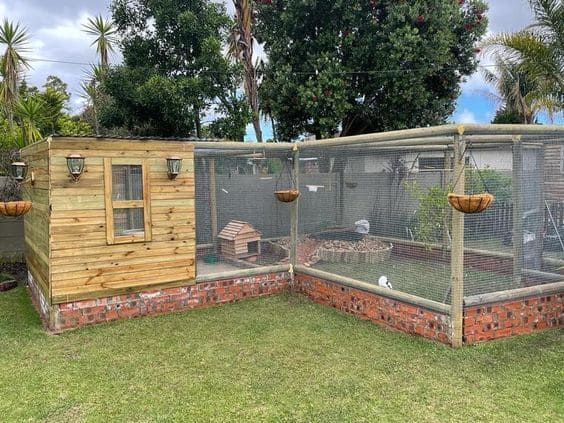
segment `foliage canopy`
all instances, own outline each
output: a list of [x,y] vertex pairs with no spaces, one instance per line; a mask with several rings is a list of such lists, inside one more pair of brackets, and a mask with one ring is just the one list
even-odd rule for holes
[[474,45],[484,33],[487,25],[485,4],[481,1],[426,0],[408,1],[384,0],[325,0],[319,1],[274,0],[257,2],[257,38],[264,43],[269,60],[264,72],[264,80],[260,92],[263,110],[275,117],[281,139],[288,140],[304,132],[329,137],[341,128],[341,135],[348,135],[438,124],[442,123],[452,114],[459,91],[459,82],[476,69]]

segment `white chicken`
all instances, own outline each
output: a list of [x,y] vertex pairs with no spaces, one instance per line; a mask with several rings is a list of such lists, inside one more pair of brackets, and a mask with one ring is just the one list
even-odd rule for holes
[[381,276],[378,280],[378,284],[381,288],[382,287],[390,289],[393,289],[391,284],[386,276]]

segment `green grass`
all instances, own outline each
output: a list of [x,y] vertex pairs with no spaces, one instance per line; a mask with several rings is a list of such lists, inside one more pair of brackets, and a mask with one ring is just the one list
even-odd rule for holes
[[[320,262],[313,266],[317,269],[371,283],[377,283],[380,276],[386,275],[392,284],[393,289],[436,301],[450,303],[451,297],[447,295],[450,285],[450,263],[444,263],[392,257],[392,259],[383,263],[375,264],[358,264],[326,263]],[[464,295],[468,296],[521,287],[514,284],[511,277],[493,272],[488,272],[466,267],[464,274]]]
[[500,421],[555,422],[564,420],[564,352],[562,331],[552,331],[454,350],[439,344],[393,332],[315,304],[300,296],[280,295],[212,308],[152,318],[142,318],[85,328],[55,336],[45,334],[23,288],[0,294],[0,421],[5,422],[39,421],[60,422],[244,421],[395,422]]
[[15,278],[10,275],[4,273],[0,273],[0,282],[9,281],[7,280],[12,280]]

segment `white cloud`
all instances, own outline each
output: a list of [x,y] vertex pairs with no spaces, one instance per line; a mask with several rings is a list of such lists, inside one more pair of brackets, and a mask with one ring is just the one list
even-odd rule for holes
[[478,121],[474,113],[468,109],[464,109],[462,112],[458,113],[455,115],[453,117],[455,123],[465,123],[469,124],[474,123],[478,123]]

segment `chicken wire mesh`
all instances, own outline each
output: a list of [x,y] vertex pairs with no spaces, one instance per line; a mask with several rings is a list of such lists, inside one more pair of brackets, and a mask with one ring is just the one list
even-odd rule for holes
[[[279,202],[274,195],[276,190],[299,189],[298,236],[297,262],[305,266],[447,304],[451,303],[451,271],[450,252],[452,245],[451,221],[453,211],[446,199],[457,179],[464,176],[467,193],[490,192],[496,197],[495,203],[481,213],[465,214],[464,237],[464,296],[471,296],[561,280],[560,268],[564,267],[564,147],[563,139],[529,138],[523,143],[520,173],[515,170],[513,144],[506,137],[504,142],[468,142],[465,150],[463,175],[454,174],[453,142],[425,146],[415,141],[407,146],[396,147],[373,144],[353,145],[310,146],[305,142],[299,145],[299,174],[294,176],[291,146],[283,150],[258,149],[240,151],[196,148],[196,227],[198,250],[198,274],[289,263],[291,203]],[[521,188],[518,203],[515,197],[515,179],[518,175]],[[515,225],[516,213],[521,215],[521,225]]]
[[290,231],[290,212],[288,206],[276,201],[273,192],[284,176],[279,176],[286,156],[276,157],[261,151],[237,152],[217,150],[203,150],[196,147],[195,160],[196,236],[198,254],[197,275],[217,273],[244,268],[252,268],[288,262],[287,249],[278,247],[275,241],[279,239],[288,239]]
[[441,302],[445,301],[450,285],[450,266],[445,241],[441,229],[446,217],[445,196],[448,175],[444,166],[445,154],[444,149],[422,152],[415,148],[398,151],[374,148],[365,149],[336,147],[331,149],[309,150],[306,145],[302,150],[301,159],[299,225],[300,240],[299,259],[302,264],[317,269]]

